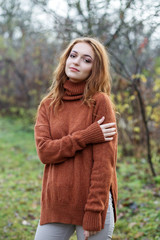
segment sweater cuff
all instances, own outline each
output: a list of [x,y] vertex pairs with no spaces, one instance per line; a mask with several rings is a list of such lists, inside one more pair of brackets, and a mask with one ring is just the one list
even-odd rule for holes
[[84,139],[82,139],[86,144],[90,144],[99,143],[105,142],[104,136],[102,131],[98,123],[96,122],[93,123],[83,131],[82,138]]
[[101,213],[99,212],[86,211],[84,215],[83,222],[83,229],[87,231],[100,231],[102,228],[102,224]]

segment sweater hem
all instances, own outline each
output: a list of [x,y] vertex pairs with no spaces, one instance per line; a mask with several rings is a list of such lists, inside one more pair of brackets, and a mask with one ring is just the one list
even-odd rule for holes
[[54,205],[53,208],[41,208],[40,225],[43,225],[49,223],[60,223],[77,225],[83,226],[82,225],[84,213],[83,206],[82,208],[78,207],[75,207],[67,205]]

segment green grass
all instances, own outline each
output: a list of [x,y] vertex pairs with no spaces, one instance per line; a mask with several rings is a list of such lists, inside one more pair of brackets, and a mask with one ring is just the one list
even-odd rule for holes
[[5,119],[0,119],[0,163],[1,161],[0,180],[1,184],[0,185],[0,209],[1,207],[0,216],[0,239],[22,239],[26,240],[33,239],[34,234],[37,223],[39,217],[40,205],[40,199],[39,201],[40,194],[41,178],[43,169],[42,165],[38,159],[35,148],[33,133],[33,127],[29,128],[24,127],[20,120]]
[[[38,159],[35,147],[33,131],[33,126],[24,124],[20,119],[2,118],[0,120],[0,205],[0,239],[33,240],[39,218],[40,210],[40,199],[42,179],[43,169],[43,165]],[[122,240],[130,240],[135,239],[142,240],[160,240],[160,178],[159,176],[154,179],[151,174],[145,159],[126,158],[119,155],[117,169],[119,187],[118,218],[114,232],[113,239]],[[159,158],[154,159],[155,169],[160,176],[159,162],[158,164]],[[76,240],[76,236],[74,236],[70,239]]]

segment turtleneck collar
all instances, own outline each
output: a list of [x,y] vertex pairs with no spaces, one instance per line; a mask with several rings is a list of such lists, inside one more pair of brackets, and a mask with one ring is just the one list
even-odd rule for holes
[[64,84],[65,93],[63,97],[63,100],[75,100],[82,99],[85,86],[86,82],[84,81],[77,83],[75,83],[69,80],[66,80],[66,82]]

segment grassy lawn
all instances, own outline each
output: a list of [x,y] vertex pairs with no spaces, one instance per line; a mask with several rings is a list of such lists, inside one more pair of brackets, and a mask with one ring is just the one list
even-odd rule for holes
[[[43,168],[44,167],[38,159],[35,148],[33,132],[33,126],[28,126],[18,119],[0,118],[0,125],[0,203],[0,239],[33,240],[39,218],[40,210],[40,199]],[[119,186],[118,219],[115,228],[113,239],[122,240],[132,240],[136,239],[141,240],[160,240],[160,177],[152,178],[145,159],[124,158],[119,155],[117,171]],[[160,176],[159,159],[155,157],[154,162],[156,171]],[[76,236],[74,236],[70,239],[76,240]]]

